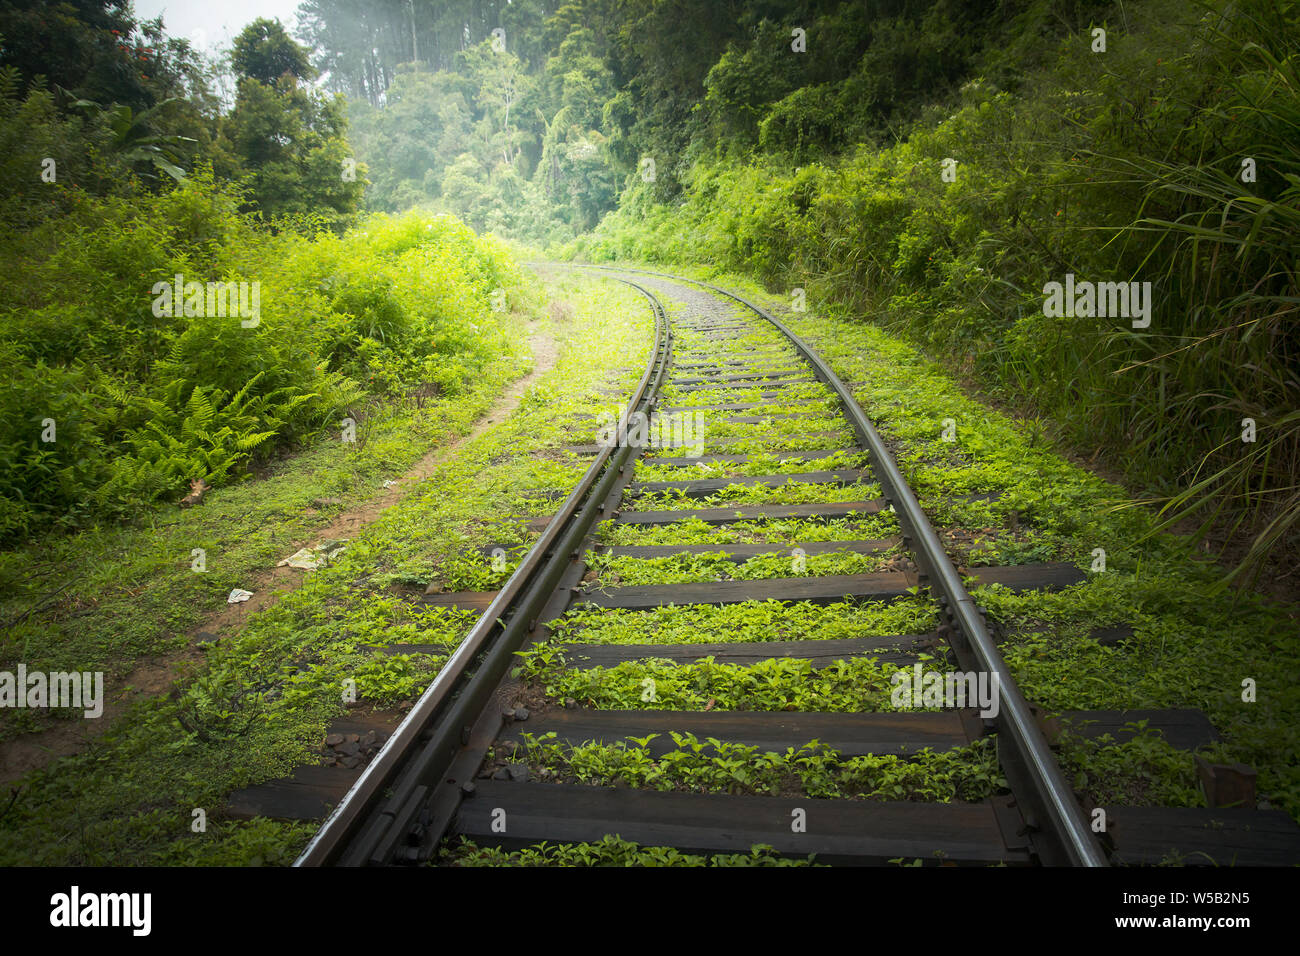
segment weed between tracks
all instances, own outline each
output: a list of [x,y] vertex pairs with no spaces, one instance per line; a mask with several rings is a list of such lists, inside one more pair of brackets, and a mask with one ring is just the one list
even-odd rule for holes
[[934,801],[983,800],[1006,785],[998,767],[994,739],[988,738],[941,753],[925,750],[913,756],[875,755],[844,757],[816,741],[778,753],[712,738],[700,739],[689,733],[670,733],[676,748],[656,755],[649,746],[658,733],[609,744],[592,742],[575,746],[559,742],[553,731],[537,737],[527,733],[519,750],[501,746],[493,757],[526,761],[531,777],[548,781],[597,786],[626,786],[666,791],[760,795],[822,799],[917,800]]
[[795,474],[812,470],[829,471],[866,468],[866,456],[846,449],[826,457],[813,460],[784,457],[773,453],[757,455],[745,462],[712,462],[705,460],[692,464],[685,469],[677,465],[658,465],[653,457],[642,458],[636,465],[635,479],[639,482],[698,480],[770,475]]
[[748,854],[728,854],[709,857],[683,853],[671,847],[644,847],[611,834],[600,842],[555,845],[544,844],[513,851],[491,847],[480,847],[463,837],[454,845],[444,848],[439,863],[456,867],[522,866],[573,867],[598,866],[621,867],[781,867],[817,865],[812,858],[794,859],[780,856],[769,846],[755,845]]
[[665,606],[644,610],[576,607],[551,624],[554,642],[571,641],[594,644],[751,642],[816,638],[829,639],[884,635],[921,634],[934,630],[938,623],[937,609],[932,602],[914,595],[892,602],[837,603],[819,606],[805,602],[786,604],[776,601],[752,601],[726,606],[687,605]]
[[760,519],[740,521],[723,526],[713,526],[695,517],[665,525],[644,528],[606,523],[601,529],[601,542],[615,546],[768,543],[788,544],[792,546],[799,542],[812,542],[885,538],[899,534],[900,529],[895,517],[887,511],[841,519],[820,520],[797,519]]
[[731,580],[753,580],[801,575],[841,575],[871,573],[888,566],[903,554],[901,547],[870,555],[845,552],[807,555],[793,560],[789,552],[754,557],[742,563],[731,562],[724,552],[712,554],[685,554],[646,559],[596,554],[588,564],[596,577],[591,585],[624,586]]
[[522,675],[543,683],[549,697],[574,700],[581,706],[598,709],[753,711],[810,711],[856,713],[892,711],[890,676],[911,666],[880,663],[870,656],[838,661],[817,669],[807,659],[771,658],[749,666],[719,663],[709,656],[689,664],[676,664],[668,660],[652,658],[589,670],[568,669],[562,653],[552,645],[536,649]]

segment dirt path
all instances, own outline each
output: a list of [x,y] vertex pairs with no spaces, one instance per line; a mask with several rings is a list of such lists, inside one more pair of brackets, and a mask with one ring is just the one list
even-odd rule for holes
[[[0,785],[7,784],[59,757],[77,752],[105,731],[135,698],[168,692],[181,668],[198,665],[204,657],[197,644],[214,639],[220,631],[241,628],[251,615],[273,604],[304,582],[304,572],[286,567],[273,567],[253,577],[244,588],[254,593],[247,602],[224,606],[187,634],[187,646],[173,653],[141,661],[122,683],[124,690],[104,701],[104,714],[95,721],[61,720],[47,729],[24,735],[0,744]],[[300,543],[303,548],[328,539],[351,538],[400,500],[464,445],[509,416],[518,407],[527,389],[555,365],[559,355],[559,345],[533,321],[525,326],[534,360],[534,370],[508,387],[469,433],[424,455],[402,478],[372,497],[315,530],[311,540]],[[552,308],[551,315],[556,325],[570,317],[565,311]]]

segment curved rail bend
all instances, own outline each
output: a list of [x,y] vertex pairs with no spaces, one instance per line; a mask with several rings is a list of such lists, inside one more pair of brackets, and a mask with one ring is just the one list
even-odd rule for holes
[[754,311],[784,334],[811,365],[817,377],[833,389],[867,450],[887,500],[893,505],[906,535],[904,542],[915,549],[916,557],[936,590],[955,637],[950,641],[964,666],[998,675],[1002,696],[997,722],[999,755],[1013,793],[1030,806],[1021,808],[1027,824],[1036,831],[1039,854],[1048,865],[1107,866],[1107,858],[1068,785],[1028,704],[1015,683],[975,601],[966,590],[957,571],[884,442],[848,388],[818,354],[770,312],[739,295],[705,281],[646,270],[618,268],[611,271],[648,275],[697,284],[727,297]]
[[[562,579],[577,568],[582,541],[618,498],[631,476],[627,466],[641,450],[631,441],[601,450],[527,555],[430,685],[295,862],[294,866],[386,864],[416,860],[447,831],[463,796],[474,791],[471,743],[489,745],[497,732],[483,714],[512,657],[539,621],[549,620]],[[739,295],[706,282],[651,271],[588,266],[605,271],[642,274],[695,283],[738,302],[772,324],[798,351],[819,379],[833,390],[869,457],[886,499],[893,507],[926,580],[935,590],[951,631],[949,642],[965,668],[997,674],[1002,699],[996,719],[1000,761],[1040,861],[1050,865],[1107,866],[1107,861],[1024,698],[1016,686],[974,600],[970,596],[884,442],[847,387],[823,359],[775,316]],[[655,349],[619,424],[623,435],[630,416],[651,410],[670,365],[673,338],[665,308],[652,292],[628,278],[614,276],[646,295],[655,314]]]

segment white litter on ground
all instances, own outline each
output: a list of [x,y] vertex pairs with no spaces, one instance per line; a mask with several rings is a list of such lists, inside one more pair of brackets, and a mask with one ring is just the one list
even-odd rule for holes
[[343,542],[335,540],[327,540],[317,545],[313,548],[302,548],[289,557],[278,562],[277,567],[289,567],[302,570],[314,570],[328,563],[346,550]]
[[309,549],[304,548],[299,550],[289,557],[278,562],[277,567],[287,566],[304,570],[313,570],[325,563],[324,556],[318,557]]
[[227,603],[232,604],[244,602],[249,600],[253,596],[252,592],[246,590],[235,588],[229,595]]

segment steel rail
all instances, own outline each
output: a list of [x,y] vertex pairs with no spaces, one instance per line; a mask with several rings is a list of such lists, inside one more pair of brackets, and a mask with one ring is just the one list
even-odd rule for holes
[[[421,739],[438,719],[475,696],[465,692],[463,679],[476,660],[501,649],[502,639],[521,626],[545,602],[566,564],[566,557],[597,520],[601,491],[624,466],[636,445],[623,441],[631,416],[651,406],[666,371],[672,338],[666,311],[650,291],[628,280],[623,280],[647,297],[655,314],[654,346],[647,367],[616,425],[619,442],[604,446],[527,554],[430,684],[293,863],[294,867],[373,862],[373,848],[385,840],[390,847],[403,815],[392,804],[408,805],[446,750],[428,747]],[[416,750],[423,750],[425,758],[415,774],[406,769]],[[480,667],[468,681],[483,683],[492,668]],[[367,830],[370,845],[359,849],[352,844]],[[498,663],[507,661],[514,648],[495,655]],[[451,694],[458,690],[462,693],[449,705]],[[553,547],[563,534],[560,548]]]
[[885,443],[848,388],[817,352],[772,314],[738,294],[705,281],[645,270],[585,265],[589,268],[654,276],[698,284],[739,302],[778,328],[813,367],[817,377],[833,389],[870,454],[876,475],[904,530],[916,548],[919,562],[929,575],[952,626],[967,645],[979,669],[997,675],[1001,703],[996,720],[1003,767],[1017,799],[1030,805],[1021,809],[1022,816],[1038,837],[1034,845],[1045,864],[1096,867],[1108,866],[1108,860],[1053,755],[1029,705],[1013,679],[978,606],[969,593]]

